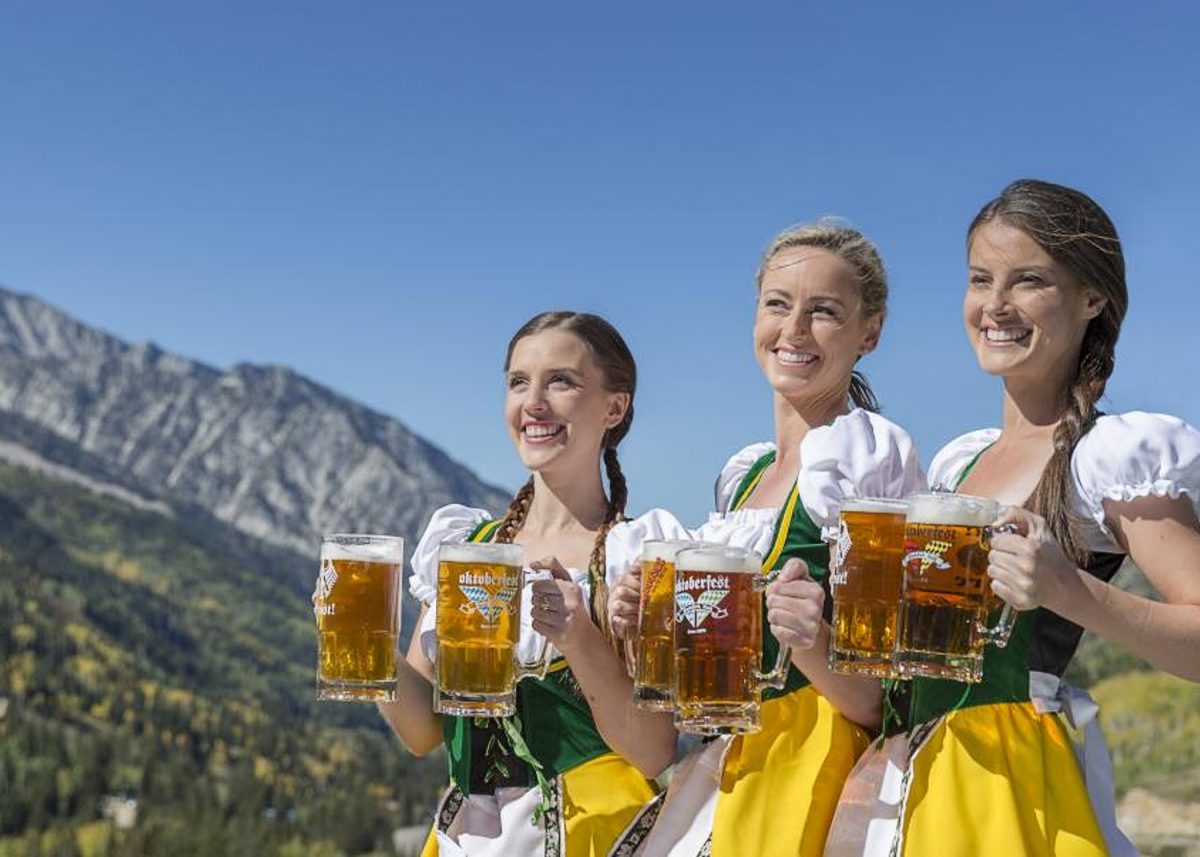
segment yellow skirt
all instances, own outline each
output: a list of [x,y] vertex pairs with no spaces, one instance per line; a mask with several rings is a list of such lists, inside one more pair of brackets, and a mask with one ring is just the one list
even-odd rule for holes
[[952,712],[934,729],[911,763],[902,827],[902,854],[909,857],[937,854],[988,857],[1096,857],[1109,854],[1068,734],[1057,714],[1038,714],[1032,702],[983,705]]
[[743,855],[800,855],[818,857],[823,851],[826,837],[845,779],[870,740],[866,732],[841,715],[827,699],[810,686],[762,703],[762,731],[734,738],[725,757],[712,832],[712,857],[739,857]]
[[[638,813],[655,795],[654,786],[632,765],[615,753],[607,753],[579,765],[560,775],[552,786],[557,796],[557,811],[547,815],[543,825],[555,825],[557,829],[545,830],[546,851],[552,850],[551,842],[560,842],[559,853],[569,857],[603,857]],[[438,857],[439,849],[436,819],[422,850],[422,857]],[[487,851],[517,857],[517,852],[505,846],[506,835],[503,831],[488,843]],[[517,821],[521,840],[528,840],[529,815],[525,813]],[[541,854],[543,849],[539,846],[534,853]]]

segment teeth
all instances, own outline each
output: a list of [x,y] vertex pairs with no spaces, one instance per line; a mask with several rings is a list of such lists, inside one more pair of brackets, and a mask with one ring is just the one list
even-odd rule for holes
[[555,425],[530,425],[525,427],[524,431],[527,437],[536,438],[548,437],[556,434],[561,430],[561,426]]
[[985,328],[983,332],[986,339],[991,342],[1014,342],[1025,338],[1032,331],[1027,328]]
[[779,349],[776,353],[781,362],[793,364],[806,364],[816,361],[816,356],[811,354],[790,351]]

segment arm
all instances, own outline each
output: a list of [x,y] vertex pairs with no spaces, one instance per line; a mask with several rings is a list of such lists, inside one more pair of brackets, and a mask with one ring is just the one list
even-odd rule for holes
[[803,561],[790,558],[781,570],[778,579],[767,588],[767,616],[771,632],[780,642],[790,645],[792,661],[822,694],[849,720],[869,730],[878,730],[881,724],[882,686],[878,679],[833,673],[828,666],[828,652],[831,630],[822,615],[825,594],[820,585],[812,580]]
[[590,707],[598,728],[606,743],[648,777],[658,776],[673,759],[676,735],[670,713],[643,712],[633,704],[633,684],[625,666],[601,631],[592,620],[583,590],[573,582],[558,560],[551,558],[530,564],[532,569],[549,571],[554,577],[533,583],[533,628],[547,637],[566,658]]
[[1200,662],[1194,656],[1200,641],[1200,525],[1187,498],[1146,497],[1124,502],[1105,501],[1106,522],[1119,542],[1166,601],[1158,602],[1143,598],[1101,581],[1072,564],[1050,536],[1043,519],[1024,510],[1009,509],[999,522],[1014,521],[1023,532],[995,537],[988,564],[994,592],[1020,610],[1043,606],[1129,650],[1155,667],[1191,681],[1200,682]]
[[425,655],[420,644],[420,628],[429,607],[422,606],[417,628],[410,641],[407,656],[398,663],[398,675],[397,702],[377,703],[379,711],[407,749],[415,756],[424,756],[443,743],[441,716],[433,711],[433,665]]

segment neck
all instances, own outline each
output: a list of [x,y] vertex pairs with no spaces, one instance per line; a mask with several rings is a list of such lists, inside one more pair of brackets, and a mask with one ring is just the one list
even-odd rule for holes
[[837,395],[802,401],[788,399],[779,394],[775,394],[775,428],[777,451],[776,462],[788,461],[799,456],[800,444],[810,429],[829,424],[837,417],[849,412],[846,403],[846,391],[839,391]]
[[1020,379],[1005,379],[1005,392],[1003,410],[1003,433],[1013,438],[1051,436],[1067,410],[1067,397],[1063,392],[1065,385],[1040,381],[1025,382]]
[[554,530],[596,530],[602,525],[607,513],[608,501],[604,492],[597,461],[597,467],[582,479],[578,473],[565,474],[538,472],[534,473],[534,495],[522,530],[531,533],[541,533]]

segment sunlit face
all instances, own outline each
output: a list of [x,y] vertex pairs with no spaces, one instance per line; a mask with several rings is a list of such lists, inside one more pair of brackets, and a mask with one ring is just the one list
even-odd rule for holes
[[534,471],[572,467],[597,468],[605,431],[621,423],[629,404],[629,394],[606,391],[604,376],[586,344],[575,334],[563,330],[551,329],[522,338],[513,349],[506,376],[507,388],[505,415],[510,435],[525,466]]
[[754,327],[755,355],[772,389],[792,401],[843,401],[857,359],[877,346],[883,316],[866,317],[853,269],[836,255],[821,249],[801,247],[782,250],[767,261],[761,281]]
[[1088,323],[1102,311],[1106,301],[1092,288],[1084,287],[1070,271],[1055,260],[1025,232],[996,220],[977,228],[969,246],[969,281],[964,303],[964,325],[983,371],[1008,378],[1061,378],[1066,367],[1075,365]]

